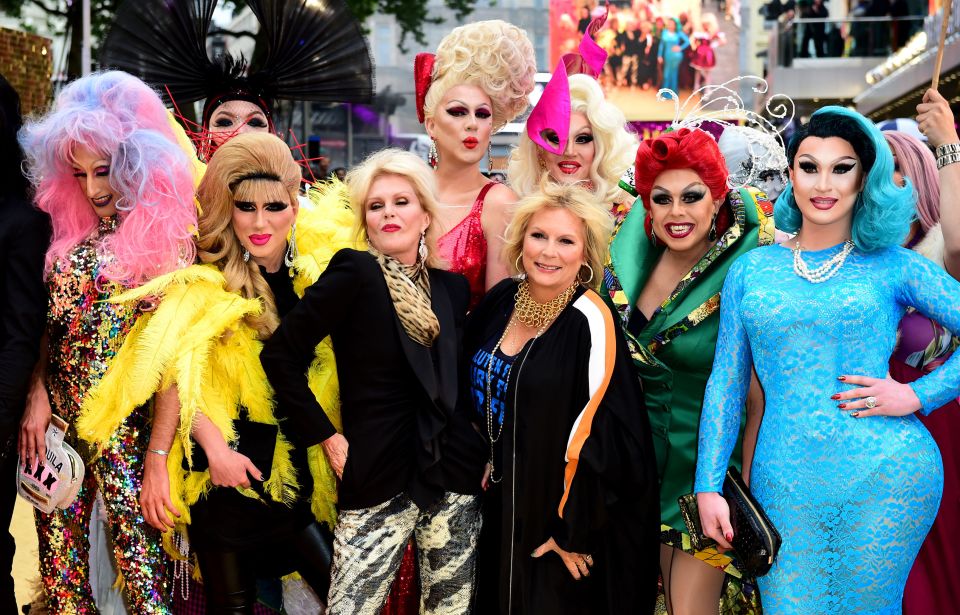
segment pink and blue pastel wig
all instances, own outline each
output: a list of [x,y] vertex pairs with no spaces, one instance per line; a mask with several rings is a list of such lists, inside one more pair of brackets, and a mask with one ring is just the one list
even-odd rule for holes
[[197,216],[194,200],[194,181],[188,156],[177,144],[161,98],[139,79],[121,71],[108,71],[81,78],[66,86],[57,98],[51,112],[39,120],[26,124],[19,137],[27,158],[27,174],[36,189],[35,198],[38,207],[50,215],[54,234],[46,259],[47,270],[95,232],[99,218],[74,174],[74,150],[82,145],[110,161],[109,181],[116,194],[119,223],[117,230],[101,240],[98,248],[104,263],[99,273],[103,279],[134,287],[154,277],[192,263],[195,257],[194,234]]

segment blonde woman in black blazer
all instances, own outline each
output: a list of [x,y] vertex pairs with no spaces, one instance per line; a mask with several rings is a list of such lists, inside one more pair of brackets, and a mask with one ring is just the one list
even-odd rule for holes
[[[289,419],[286,429],[307,446],[320,443],[339,478],[339,507],[328,613],[375,614],[381,609],[411,534],[418,543],[423,613],[466,613],[472,595],[476,538],[479,527],[479,500],[474,496],[444,492],[442,441],[457,399],[459,337],[469,299],[469,286],[464,277],[437,269],[433,251],[435,206],[432,174],[422,159],[395,149],[376,153],[347,176],[351,205],[357,215],[357,234],[370,248],[366,251],[344,249],[334,256],[323,274],[282,322],[261,353],[262,364],[277,394],[278,414]],[[309,389],[305,373],[318,343],[329,334],[333,344],[339,376],[343,433],[338,433]]]

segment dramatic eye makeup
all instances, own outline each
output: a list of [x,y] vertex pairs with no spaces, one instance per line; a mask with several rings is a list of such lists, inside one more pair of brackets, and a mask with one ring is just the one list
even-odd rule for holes
[[575,144],[588,144],[594,141],[594,137],[593,137],[592,133],[586,132],[588,133],[582,133],[577,135],[575,139]]

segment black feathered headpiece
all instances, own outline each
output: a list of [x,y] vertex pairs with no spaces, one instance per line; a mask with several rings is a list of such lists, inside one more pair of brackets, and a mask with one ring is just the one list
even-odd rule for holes
[[213,109],[230,100],[246,100],[260,106],[270,119],[273,103],[279,99],[325,102],[370,102],[374,91],[372,61],[361,27],[343,0],[245,0],[260,23],[260,31],[253,64],[227,54],[212,60],[207,55],[206,41],[218,0],[136,0],[122,3],[101,50],[100,63],[105,68],[116,68],[133,74],[159,89],[169,104],[183,104],[205,99],[203,122],[205,128]]

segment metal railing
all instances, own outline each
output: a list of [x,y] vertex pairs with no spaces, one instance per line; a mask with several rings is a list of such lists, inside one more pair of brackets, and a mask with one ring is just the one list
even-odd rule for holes
[[797,58],[829,58],[886,57],[904,45],[918,32],[923,30],[924,16],[910,17],[850,17],[841,19],[821,18],[795,18],[776,22],[771,39],[771,47],[775,47],[776,66],[790,67]]

